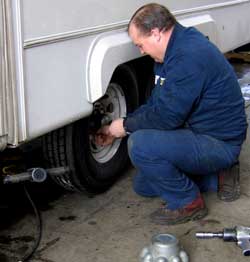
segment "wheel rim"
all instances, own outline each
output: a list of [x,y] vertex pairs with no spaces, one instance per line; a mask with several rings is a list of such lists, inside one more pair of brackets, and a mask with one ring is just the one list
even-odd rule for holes
[[[103,99],[101,99],[93,106],[97,106],[98,110],[100,110],[103,116],[102,121],[102,125],[104,125],[112,121],[112,120],[126,116],[127,110],[126,102],[126,98],[124,93],[120,85],[114,83],[110,83],[108,87],[107,91]],[[111,145],[105,146],[100,146],[94,143],[93,137],[90,134],[90,147],[91,153],[94,159],[99,163],[105,163],[112,159],[118,150],[121,143],[122,139],[116,139]]]

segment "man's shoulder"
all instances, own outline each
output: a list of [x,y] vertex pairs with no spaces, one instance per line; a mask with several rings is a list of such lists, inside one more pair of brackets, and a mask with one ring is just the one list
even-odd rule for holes
[[193,62],[206,63],[207,59],[210,55],[211,53],[211,56],[218,55],[222,55],[216,46],[212,43],[201,33],[196,29],[192,27],[189,27],[184,29],[182,33],[178,38],[176,38],[173,48],[169,54],[168,59],[169,60],[165,62],[176,60],[174,59],[181,59],[184,61],[188,61],[191,63]]
[[174,50],[179,49],[177,50],[185,52],[198,50],[205,47],[206,48],[213,48],[213,44],[211,47],[211,43],[207,37],[195,28],[193,27],[185,27],[176,37],[174,41]]

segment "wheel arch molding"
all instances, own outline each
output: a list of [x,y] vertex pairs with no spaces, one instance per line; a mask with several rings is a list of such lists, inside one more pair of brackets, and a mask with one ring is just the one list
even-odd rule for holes
[[116,68],[120,65],[137,58],[141,56],[140,52],[132,42],[126,31],[117,31],[119,32],[105,34],[98,36],[93,42],[90,48],[88,53],[87,64],[86,76],[85,77],[87,93],[87,98],[90,103],[94,102],[103,96],[106,92],[109,83]]

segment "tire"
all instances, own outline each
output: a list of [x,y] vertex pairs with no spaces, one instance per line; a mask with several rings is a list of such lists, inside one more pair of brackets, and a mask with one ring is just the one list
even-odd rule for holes
[[125,64],[117,68],[106,92],[105,96],[94,104],[94,111],[91,117],[86,119],[82,119],[70,125],[50,133],[44,139],[43,147],[45,156],[49,167],[59,167],[61,166],[68,167],[69,171],[62,175],[52,177],[55,182],[66,189],[72,191],[78,191],[92,193],[100,193],[108,189],[116,180],[121,174],[128,162],[127,145],[127,139],[116,139],[112,145],[103,147],[97,146],[93,141],[93,130],[97,130],[103,120],[110,121],[117,118],[125,116],[129,112],[133,111],[138,105],[138,88],[135,75],[131,67]]

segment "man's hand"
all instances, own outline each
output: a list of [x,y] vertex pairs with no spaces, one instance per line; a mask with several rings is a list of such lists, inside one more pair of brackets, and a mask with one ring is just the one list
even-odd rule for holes
[[114,137],[119,138],[126,136],[126,133],[124,129],[123,124],[124,119],[123,118],[119,118],[119,119],[114,120],[109,127],[109,131],[110,135]]
[[96,134],[95,137],[95,143],[100,146],[106,146],[112,144],[113,142],[116,138],[111,136],[100,134]]
[[121,138],[127,135],[123,127],[123,123],[124,119],[120,118],[115,120],[109,125],[111,126],[106,125],[99,129],[96,134],[94,140],[97,145],[104,146],[112,144],[115,139],[117,138]]
[[98,130],[94,138],[95,143],[100,146],[104,146],[112,144],[115,139],[115,137],[110,134],[109,130],[109,126],[105,125],[107,126],[104,126]]

